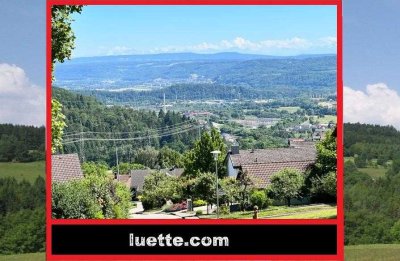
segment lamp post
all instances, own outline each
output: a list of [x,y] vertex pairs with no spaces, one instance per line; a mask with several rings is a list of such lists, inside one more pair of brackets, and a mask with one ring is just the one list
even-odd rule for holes
[[216,150],[211,152],[214,156],[215,163],[216,179],[216,194],[217,204],[216,202],[217,208],[217,220],[219,217],[219,201],[218,184],[218,155],[222,152],[218,150]]

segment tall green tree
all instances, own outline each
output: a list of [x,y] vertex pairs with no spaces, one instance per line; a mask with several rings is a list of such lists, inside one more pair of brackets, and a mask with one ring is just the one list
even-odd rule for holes
[[192,176],[196,176],[200,173],[208,172],[215,173],[215,162],[213,154],[210,152],[217,150],[222,151],[218,156],[218,176],[222,177],[226,176],[226,168],[224,162],[225,157],[227,152],[226,147],[221,136],[218,131],[213,127],[210,132],[204,131],[201,136],[199,140],[197,140],[193,149],[186,154],[185,163],[185,175]]
[[209,208],[208,206],[214,202],[216,202],[216,178],[215,174],[209,173],[200,173],[198,177],[196,179],[195,188],[195,192],[198,198],[200,198],[207,201],[207,214],[209,214]]
[[297,170],[293,169],[284,169],[279,172],[273,175],[271,179],[271,185],[270,189],[276,199],[281,200],[286,200],[288,206],[290,206],[292,198],[297,198],[301,196],[301,189],[304,184],[304,175]]
[[63,63],[65,59],[70,59],[72,51],[75,47],[75,36],[73,30],[72,32],[71,24],[73,20],[71,16],[74,13],[81,13],[83,5],[52,5],[51,31],[52,57],[53,70],[56,62]]
[[65,120],[65,116],[62,112],[62,104],[58,101],[55,99],[50,100],[52,104],[51,108],[52,122],[51,128],[52,138],[52,153],[54,153],[58,150],[61,150],[63,146],[62,145],[62,138],[64,129],[66,126]]

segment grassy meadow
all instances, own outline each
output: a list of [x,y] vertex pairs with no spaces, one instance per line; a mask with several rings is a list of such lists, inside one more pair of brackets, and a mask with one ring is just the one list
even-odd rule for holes
[[384,177],[387,171],[388,170],[382,167],[375,168],[369,167],[366,168],[359,168],[359,172],[360,171],[364,173],[369,175],[370,177],[375,178]]
[[376,244],[372,245],[365,245],[345,246],[345,260],[348,261],[371,261],[369,260],[376,261],[396,261],[400,259],[400,244]]
[[46,177],[45,176],[45,162],[43,161],[39,161],[37,162],[22,163],[6,162],[0,162],[0,178],[10,177],[14,177],[16,180],[21,181],[24,179],[32,183],[33,183],[38,176]]
[[30,253],[26,254],[22,254],[6,255],[0,255],[0,261],[44,261],[45,259],[45,253]]
[[[325,204],[318,204],[314,205],[305,205],[286,207],[288,206],[271,206],[266,209],[260,210],[257,216],[262,219],[319,219],[319,218],[323,219],[336,218],[337,212],[336,206],[329,205]],[[221,214],[219,218],[228,219],[248,219],[253,217],[254,211],[239,211],[228,214]],[[214,218],[214,214],[210,215],[204,215],[200,218]]]

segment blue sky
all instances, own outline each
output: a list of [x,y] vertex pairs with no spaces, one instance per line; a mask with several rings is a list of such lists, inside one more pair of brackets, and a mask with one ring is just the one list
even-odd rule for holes
[[290,55],[308,53],[336,53],[336,6],[330,6],[128,6],[85,6],[81,15],[75,15],[73,26],[77,39],[73,57],[141,53],[180,52],[188,52],[211,53],[227,51],[235,51],[247,53],[260,53],[274,55]]
[[0,63],[11,63],[23,68],[33,82],[42,86],[45,84],[45,8],[45,1],[41,0],[20,0],[16,1],[0,0],[0,47]]
[[32,125],[41,125],[45,123],[45,58],[45,0],[20,0],[16,1],[0,0],[0,106],[0,123],[10,123]]
[[396,0],[343,0],[344,10],[344,84],[357,89],[363,89],[368,84],[383,82],[395,89],[400,90],[400,75],[399,71],[400,65],[400,1]]
[[400,18],[399,14],[400,6],[400,0],[343,0],[344,12],[344,49],[344,116],[345,122],[360,122],[394,126],[400,130],[400,75],[399,71],[400,65]]

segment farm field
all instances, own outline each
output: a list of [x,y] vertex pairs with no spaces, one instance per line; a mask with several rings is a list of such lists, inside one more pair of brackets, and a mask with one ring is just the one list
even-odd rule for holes
[[363,245],[345,246],[345,261],[360,261],[379,260],[392,261],[399,260],[400,252],[400,244],[378,244],[374,245]]
[[38,176],[46,177],[45,176],[45,162],[43,161],[39,161],[37,162],[21,163],[5,162],[1,162],[0,165],[0,178],[10,177],[14,177],[17,181],[21,181],[24,179],[32,183],[35,181]]
[[37,261],[41,261],[45,260],[45,253],[30,253],[28,254],[24,254],[6,255],[0,255],[0,261]]
[[319,123],[323,124],[327,124],[331,121],[335,122],[336,124],[337,120],[337,116],[333,115],[325,115],[322,117],[317,117],[316,119]]

